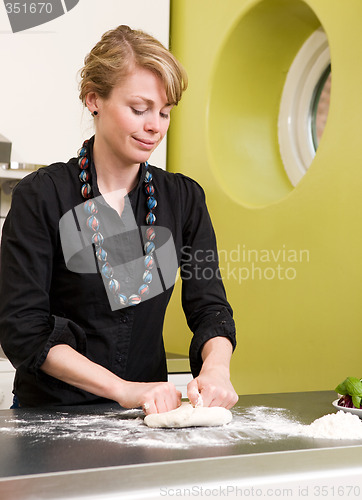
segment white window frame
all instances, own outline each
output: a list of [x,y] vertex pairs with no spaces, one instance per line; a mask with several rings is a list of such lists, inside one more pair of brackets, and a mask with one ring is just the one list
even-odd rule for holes
[[312,134],[313,104],[315,100],[315,93],[321,79],[330,64],[330,52],[327,37],[323,29],[319,27],[305,42],[295,57],[287,75],[282,95],[278,120],[278,138],[281,157],[287,174],[293,186],[296,186],[307,171],[314,158],[316,153]]

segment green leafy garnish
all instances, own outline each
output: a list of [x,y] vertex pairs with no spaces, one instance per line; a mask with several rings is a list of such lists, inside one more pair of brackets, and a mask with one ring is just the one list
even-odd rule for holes
[[360,409],[361,405],[362,396],[361,398],[361,396],[357,396],[353,395],[352,398],[352,402],[355,407],[355,408]]
[[351,396],[353,405],[354,407],[359,409],[361,408],[362,394],[362,381],[355,377],[348,377],[334,389],[339,394],[346,396]]

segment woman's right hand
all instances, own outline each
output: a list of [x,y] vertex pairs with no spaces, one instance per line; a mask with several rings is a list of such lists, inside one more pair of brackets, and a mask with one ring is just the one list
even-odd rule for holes
[[160,413],[175,409],[181,405],[181,394],[171,382],[154,382],[144,383],[123,381],[120,395],[116,399],[122,407],[131,408],[142,407],[145,414]]

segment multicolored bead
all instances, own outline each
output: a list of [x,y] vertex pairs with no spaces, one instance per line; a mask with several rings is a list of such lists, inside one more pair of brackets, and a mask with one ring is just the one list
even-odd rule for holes
[[149,286],[146,284],[142,284],[144,285],[141,285],[138,291],[138,293],[141,297],[144,296],[148,295],[149,293]]
[[103,235],[99,232],[95,232],[92,236],[92,242],[95,246],[99,246],[103,245],[104,241],[104,239]]
[[98,247],[96,251],[96,256],[99,261],[101,261],[105,262],[107,259],[107,251],[102,248],[103,247]]
[[84,211],[88,214],[95,214],[99,211],[98,210],[97,206],[93,199],[92,199],[85,201],[83,205]]
[[81,188],[81,193],[84,198],[89,198],[91,195],[91,187],[89,183],[85,183]]
[[89,179],[89,172],[86,170],[81,170],[80,175],[79,173],[79,178],[81,182],[86,183]]
[[154,224],[156,220],[156,216],[151,212],[149,212],[146,217],[146,223],[150,225]]
[[147,195],[151,196],[153,195],[155,191],[153,185],[151,184],[146,184],[145,189],[145,191]]
[[110,292],[116,294],[119,292],[120,288],[120,284],[117,280],[112,278],[109,282],[108,285]]
[[107,262],[105,262],[102,267],[101,271],[104,276],[109,279],[111,279],[113,276],[114,271],[113,270],[112,266]]
[[79,166],[82,170],[88,168],[89,164],[88,158],[85,156],[79,158],[78,163]]
[[116,297],[118,301],[121,306],[126,306],[128,302],[128,301],[127,297],[123,294],[118,294]]
[[131,305],[137,305],[141,302],[141,298],[140,295],[132,294],[128,299],[128,304]]
[[86,223],[88,228],[93,230],[93,231],[97,232],[99,228],[99,222],[97,218],[93,215],[92,214],[89,218],[88,216]]
[[148,206],[149,210],[151,210],[155,208],[156,208],[157,204],[157,203],[156,199],[150,196],[150,197],[147,198],[147,208]]
[[145,177],[144,182],[147,183],[151,182],[152,180],[152,174],[147,170],[145,174]]
[[154,228],[152,227],[148,228],[147,227],[146,233],[146,237],[149,241],[153,241],[155,239],[156,233]]
[[87,155],[87,149],[84,145],[78,150],[77,154],[78,156],[83,157]]
[[144,245],[145,254],[146,253],[148,255],[152,254],[154,252],[155,248],[155,244],[153,242],[149,241]]
[[148,270],[146,270],[143,275],[143,279],[144,283],[148,284],[151,283],[152,279],[152,273]]
[[150,255],[146,255],[144,259],[144,264],[147,270],[148,269],[152,269],[154,266],[154,260],[152,256]]

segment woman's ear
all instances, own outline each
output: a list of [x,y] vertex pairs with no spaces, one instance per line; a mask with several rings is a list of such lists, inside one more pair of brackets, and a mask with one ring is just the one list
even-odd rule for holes
[[92,115],[96,112],[97,115],[98,113],[98,96],[96,92],[90,92],[86,94],[85,102],[86,106]]

